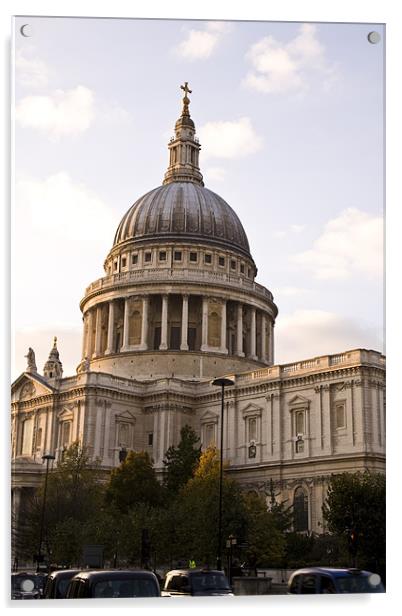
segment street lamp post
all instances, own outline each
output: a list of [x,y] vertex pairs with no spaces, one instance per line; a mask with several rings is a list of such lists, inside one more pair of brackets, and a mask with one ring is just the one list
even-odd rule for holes
[[40,533],[38,551],[36,558],[37,562],[37,571],[39,571],[40,565],[42,561],[42,546],[45,514],[47,489],[49,466],[50,460],[54,460],[55,456],[51,454],[46,454],[42,456],[42,460],[46,460],[46,466],[45,481],[43,497],[42,506],[41,516]]
[[222,571],[222,511],[223,465],[223,430],[224,408],[224,391],[225,387],[234,385],[234,381],[223,377],[215,379],[212,383],[212,385],[221,387],[221,419],[220,442],[220,467],[219,490],[219,502],[218,525],[218,539],[217,562],[217,569]]

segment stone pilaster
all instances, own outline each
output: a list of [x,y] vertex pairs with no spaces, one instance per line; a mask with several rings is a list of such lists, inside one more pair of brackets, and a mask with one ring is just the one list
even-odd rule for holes
[[258,359],[257,358],[256,351],[256,311],[255,307],[251,307],[251,315],[250,338],[250,358],[254,360]]
[[142,298],[142,310],[141,333],[141,337],[140,350],[148,350],[148,327],[149,299],[148,295]]
[[125,298],[124,309],[123,332],[123,342],[122,346],[120,350],[124,352],[124,351],[128,350],[129,330],[129,304],[130,298]]
[[181,335],[181,341],[180,350],[186,351],[189,349],[188,342],[188,306],[189,296],[183,293],[182,300],[182,312]]
[[243,346],[243,305],[239,302],[237,305],[237,332],[236,341],[237,347],[236,354],[241,357],[244,357]]
[[203,297],[202,310],[202,340],[201,351],[206,351],[208,348],[208,297]]
[[227,321],[226,300],[222,300],[221,325],[221,345],[220,352],[226,354],[228,353],[226,336],[227,338]]
[[167,350],[168,348],[167,338],[168,332],[168,295],[164,294],[162,297],[162,303],[161,326],[161,342],[159,348],[161,350]]
[[105,355],[107,355],[113,353],[114,328],[114,304],[113,300],[109,302],[108,328],[107,343],[107,347],[105,351]]

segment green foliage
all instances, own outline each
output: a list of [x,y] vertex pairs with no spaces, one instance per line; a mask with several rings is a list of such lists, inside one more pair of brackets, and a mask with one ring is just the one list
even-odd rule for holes
[[275,492],[272,479],[270,480],[269,501],[268,508],[272,517],[276,529],[283,533],[290,530],[293,524],[293,509],[291,505],[286,505],[286,501],[282,502],[278,502],[277,498],[278,494]]
[[359,566],[366,566],[383,574],[385,567],[385,530],[386,526],[385,505],[385,478],[383,474],[366,471],[362,473],[345,473],[332,476],[329,486],[326,500],[323,506],[323,514],[330,532],[344,539],[344,545],[348,544],[347,539],[353,529],[357,534],[357,561]]
[[163,489],[158,481],[150,458],[147,452],[136,452],[130,451],[127,456],[120,466],[112,471],[109,483],[106,490],[106,503],[113,505],[122,513],[127,513],[139,504],[143,504],[149,507],[161,505],[163,498]]
[[256,494],[243,494],[243,499],[246,509],[246,539],[249,545],[246,551],[245,555],[248,562],[253,564],[254,567],[269,566],[272,562],[276,562],[283,558],[285,546],[285,541],[283,532],[277,526],[277,520],[273,514],[267,510],[265,498]]
[[177,447],[172,446],[167,450],[163,462],[165,466],[164,479],[164,484],[170,494],[176,495],[192,476],[199,461],[202,448],[198,445],[200,440],[190,426],[186,425],[181,429],[180,436],[180,441]]

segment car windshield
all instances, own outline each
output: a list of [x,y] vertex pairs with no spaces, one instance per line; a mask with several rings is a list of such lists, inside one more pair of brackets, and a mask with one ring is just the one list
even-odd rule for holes
[[214,590],[230,590],[228,582],[226,578],[223,574],[219,573],[205,573],[201,572],[196,574],[191,575],[191,579],[192,587],[194,592],[198,592]]
[[384,589],[379,579],[379,576],[353,575],[347,575],[343,576],[337,576],[336,581],[339,593],[369,593],[384,592]]
[[94,586],[93,596],[96,598],[113,598],[136,597],[155,597],[159,595],[158,590],[154,580],[145,578],[132,579],[118,579],[99,581]]

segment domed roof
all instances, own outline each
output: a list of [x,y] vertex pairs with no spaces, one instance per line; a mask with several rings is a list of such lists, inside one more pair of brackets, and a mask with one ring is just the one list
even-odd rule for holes
[[251,258],[247,236],[237,215],[227,203],[218,195],[205,187],[190,181],[174,181],[152,190],[137,200],[122,218],[114,239],[114,246],[124,241],[167,240],[194,242],[205,242],[236,250]]

